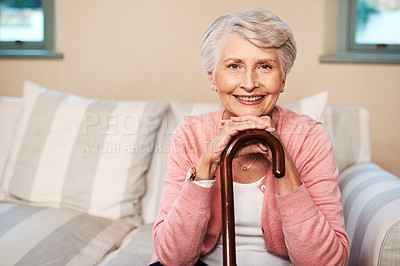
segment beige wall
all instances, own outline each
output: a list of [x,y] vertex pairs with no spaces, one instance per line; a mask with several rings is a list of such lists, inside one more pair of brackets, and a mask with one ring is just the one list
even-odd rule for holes
[[292,27],[298,44],[298,58],[293,69],[288,78],[285,92],[279,103],[285,103],[326,89],[330,92],[329,104],[363,106],[371,112],[373,160],[386,169],[400,176],[400,124],[397,119],[398,109],[400,105],[400,65],[352,64],[319,64],[319,56],[325,53],[334,53],[336,46],[337,0],[317,1],[313,0],[293,1],[260,0],[256,1],[221,0],[217,1],[211,0],[192,1],[180,0],[159,1],[112,0],[57,0],[57,49],[65,55],[63,60],[48,60],[0,59],[0,96],[21,96],[23,80],[28,79],[41,84],[48,88],[90,97],[121,99],[150,99],[171,97],[188,101],[214,102],[219,101],[209,88],[206,76],[200,68],[199,45],[208,24],[219,15],[250,7],[262,7],[274,11]]

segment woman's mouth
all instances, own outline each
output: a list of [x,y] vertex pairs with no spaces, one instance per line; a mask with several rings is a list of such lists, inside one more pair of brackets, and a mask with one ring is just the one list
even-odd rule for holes
[[234,95],[235,98],[239,100],[239,102],[243,103],[244,104],[257,104],[262,101],[265,97],[264,95],[262,96],[242,96]]

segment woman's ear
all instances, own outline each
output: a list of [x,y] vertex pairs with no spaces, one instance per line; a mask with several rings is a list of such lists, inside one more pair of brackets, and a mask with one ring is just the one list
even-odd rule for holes
[[218,90],[217,89],[215,82],[215,81],[214,77],[213,72],[208,72],[207,75],[208,73],[208,78],[210,85],[211,89],[214,91]]
[[285,88],[286,81],[286,77],[283,77],[281,85],[281,89],[280,92],[283,93]]

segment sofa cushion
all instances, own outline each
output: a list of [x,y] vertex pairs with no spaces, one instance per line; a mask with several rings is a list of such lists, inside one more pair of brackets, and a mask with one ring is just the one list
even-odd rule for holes
[[132,228],[128,223],[89,215],[69,210],[43,207],[38,207],[16,204],[0,203],[0,256],[2,265],[47,265],[51,266],[66,265],[93,265],[99,262],[106,254],[119,246],[123,238]]
[[140,199],[145,191],[145,182],[144,175],[148,168],[156,133],[161,122],[161,117],[168,103],[157,101],[117,101],[95,100],[48,90],[27,81],[24,86],[24,101],[23,114],[13,143],[2,186],[9,201],[19,201],[42,206],[66,208],[90,214],[113,219],[125,219],[134,224],[139,224],[141,217]]
[[124,241],[119,249],[109,254],[103,261],[99,266],[120,266],[143,265],[148,265],[157,260],[154,250],[152,240],[152,224],[148,224],[139,227],[133,231],[127,236],[125,237]]

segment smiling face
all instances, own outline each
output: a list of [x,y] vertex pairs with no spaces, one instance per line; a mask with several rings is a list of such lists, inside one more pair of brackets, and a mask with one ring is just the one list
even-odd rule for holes
[[275,48],[260,48],[238,34],[234,33],[229,33],[222,37],[220,48],[220,55],[213,73],[208,73],[211,86],[217,90],[222,103],[225,108],[225,114],[224,118],[228,118],[234,116],[253,115],[257,116],[266,115],[273,109],[285,84],[285,75],[282,70],[279,50]]

